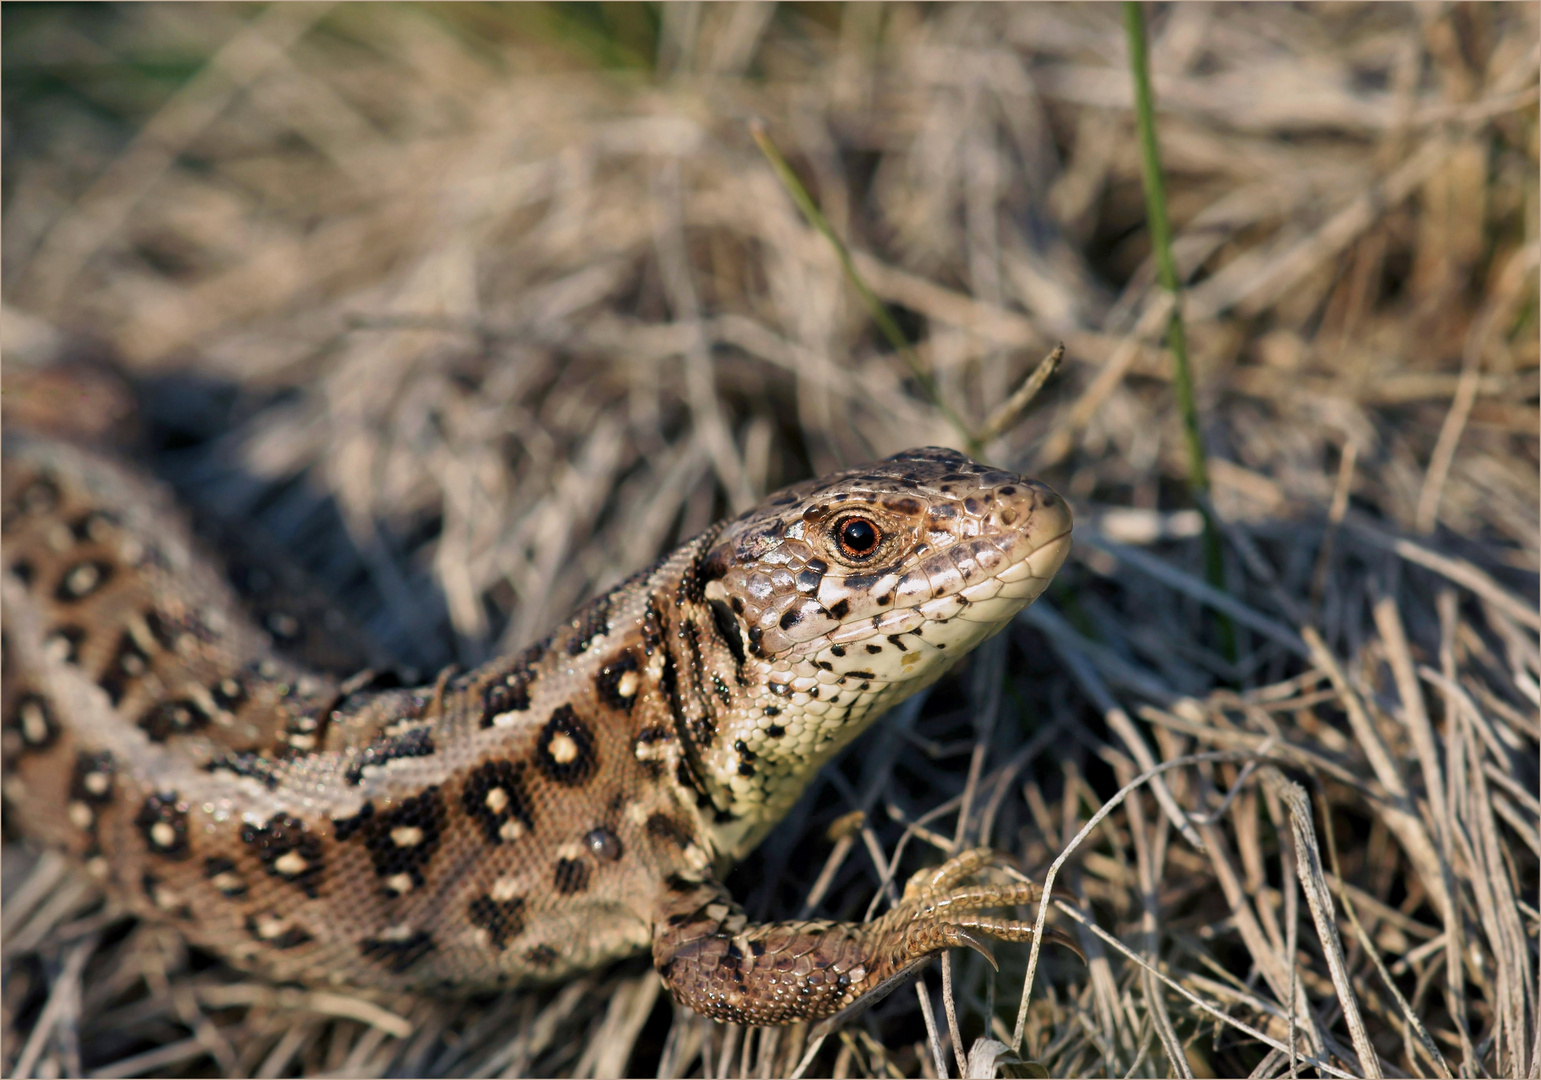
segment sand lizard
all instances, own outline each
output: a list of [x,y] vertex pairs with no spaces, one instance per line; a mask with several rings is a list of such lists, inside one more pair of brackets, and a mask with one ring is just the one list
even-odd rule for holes
[[197,548],[166,490],[115,461],[56,441],[7,433],[3,465],[5,795],[22,829],[73,852],[137,912],[173,922],[190,940],[274,978],[453,991],[549,981],[644,951],[679,1002],[717,1019],[766,1024],[827,1017],[869,1002],[944,948],[1030,938],[1030,925],[980,912],[1031,900],[1031,885],[973,885],[988,859],[976,851],[911,880],[901,904],[874,922],[749,923],[718,877],[761,840],[830,757],[891,706],[930,682],[1039,595],[1069,551],[1071,513],[1048,487],[939,448],[918,449],[786,489],[737,519],[716,525],[589,604],[534,647],[418,688],[384,688],[304,669],[273,648],[282,627],[257,624]]

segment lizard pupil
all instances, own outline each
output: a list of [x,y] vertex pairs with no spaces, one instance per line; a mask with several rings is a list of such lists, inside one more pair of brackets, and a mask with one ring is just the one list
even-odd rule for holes
[[851,558],[863,558],[871,555],[877,548],[880,537],[876,526],[866,518],[852,517],[842,522],[838,529],[838,541],[843,554]]

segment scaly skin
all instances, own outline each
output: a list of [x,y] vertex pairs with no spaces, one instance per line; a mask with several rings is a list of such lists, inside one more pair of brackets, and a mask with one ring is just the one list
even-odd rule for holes
[[24,830],[77,854],[139,913],[171,921],[194,942],[278,979],[465,991],[547,981],[645,950],[678,1000],[715,1018],[760,1024],[822,1018],[869,1003],[942,948],[1031,939],[1031,926],[978,912],[1031,900],[1031,886],[973,886],[989,858],[971,851],[912,883],[899,907],[872,923],[749,923],[716,878],[780,820],[822,764],[892,705],[929,683],[1041,593],[1069,550],[1069,509],[1049,488],[940,449],[917,450],[785,490],[736,520],[715,526],[584,608],[536,647],[416,689],[380,689],[303,667],[277,647],[314,629],[279,617],[259,626],[192,541],[163,490],[117,464],[57,442],[7,435],[3,464],[5,796]]

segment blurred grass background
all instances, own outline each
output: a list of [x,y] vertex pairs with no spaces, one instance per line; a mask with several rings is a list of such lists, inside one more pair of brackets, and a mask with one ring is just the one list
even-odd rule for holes
[[[828,773],[731,883],[756,917],[862,916],[883,885],[982,837],[1040,873],[1099,805],[1147,764],[1213,748],[1273,753],[1313,779],[1344,868],[1327,882],[1348,957],[1342,985],[1300,904],[1289,802],[1241,763],[1201,763],[1167,775],[1179,804],[1214,816],[1197,851],[1144,794],[1119,808],[1064,870],[1065,901],[1251,1031],[1229,1027],[1085,929],[1091,971],[1048,953],[1029,1007],[1024,1055],[1056,1074],[1280,1074],[1291,1062],[1260,1034],[1353,1074],[1525,1074],[1536,1063],[1537,803],[1537,18],[1534,4],[1184,4],[1149,8],[1153,79],[1177,261],[1229,598],[1208,592],[1163,332],[1170,308],[1151,264],[1120,9],[1112,5],[684,4],[4,5],[2,17],[4,344],[7,383],[57,362],[107,359],[134,382],[145,423],[141,455],[202,515],[261,528],[298,556],[392,655],[423,670],[516,647],[680,539],[788,481],[956,433],[898,358],[754,146],[747,125],[759,117],[895,317],[950,408],[978,429],[1059,340],[1067,363],[1025,416],[985,447],[992,459],[1049,480],[1076,505],[1078,548],[1046,603]],[[8,844],[4,1060],[46,1073],[772,1075],[795,1065],[807,1033],[725,1032],[674,1013],[645,965],[491,1002],[345,1000],[246,981],[156,927],[127,923],[59,865]],[[1000,979],[969,957],[945,969],[957,1008],[936,1001],[933,1037],[915,993],[904,989],[820,1051],[813,1073],[929,1075],[990,1033],[1009,1041],[1026,957],[1004,955]],[[1215,609],[1239,625],[1235,660],[1212,638]]]

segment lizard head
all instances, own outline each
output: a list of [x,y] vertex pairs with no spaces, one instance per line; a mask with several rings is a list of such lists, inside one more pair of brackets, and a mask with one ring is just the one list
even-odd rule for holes
[[700,565],[705,596],[719,631],[739,636],[748,684],[726,732],[701,759],[716,787],[746,809],[777,803],[780,789],[795,793],[810,774],[882,710],[935,680],[961,656],[1005,625],[1043,591],[1069,552],[1073,518],[1064,500],[1042,483],[977,463],[952,450],[923,447],[787,489],[725,527]]

